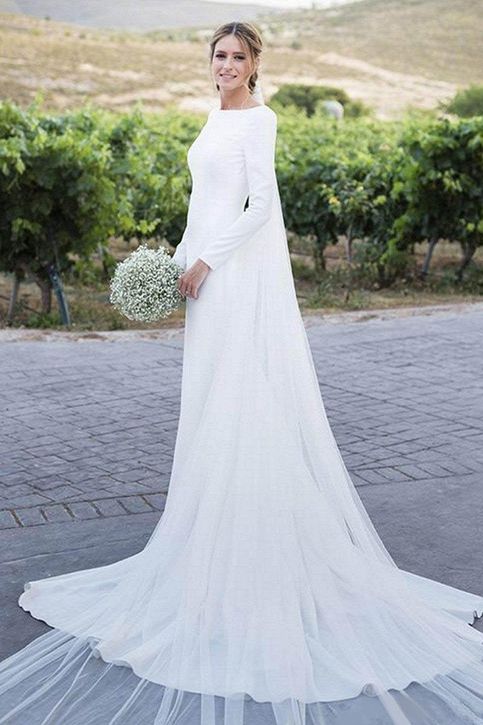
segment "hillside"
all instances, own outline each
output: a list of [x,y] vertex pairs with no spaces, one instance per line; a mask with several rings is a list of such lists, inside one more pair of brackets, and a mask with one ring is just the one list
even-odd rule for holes
[[[264,92],[268,100],[283,82],[321,83],[339,86],[372,106],[380,117],[396,117],[409,106],[429,108],[452,95],[457,87],[473,82],[482,82],[483,52],[477,33],[480,19],[477,5],[468,0],[407,0],[403,1],[364,0],[357,4],[326,10],[304,10],[262,14],[256,21],[263,33],[266,43],[262,72]],[[207,42],[215,23],[202,27],[176,28],[143,34],[88,28],[3,12],[0,16],[0,96],[28,105],[40,90],[46,107],[59,109],[78,106],[89,100],[106,108],[128,109],[137,101],[142,101],[146,108],[160,109],[171,103],[188,110],[206,111],[218,101],[212,86],[207,60]],[[5,6],[10,0],[0,0]]]
[[0,0],[0,12],[21,13],[39,19],[49,18],[55,21],[71,23],[92,28],[144,31],[154,29],[180,27],[227,22],[236,18],[247,20],[254,17],[264,9],[255,3],[226,3],[221,0],[215,3],[209,3],[202,0],[117,0],[117,2],[101,2],[97,0],[79,0],[75,3],[71,0]]
[[465,0],[364,0],[360,2],[324,11],[301,11],[285,13],[275,18],[271,26],[286,39],[288,30],[293,38],[302,39],[303,45],[317,50],[323,46],[343,55],[347,55],[396,72],[463,84],[474,82],[483,83],[483,47],[481,29],[483,6],[481,1]]

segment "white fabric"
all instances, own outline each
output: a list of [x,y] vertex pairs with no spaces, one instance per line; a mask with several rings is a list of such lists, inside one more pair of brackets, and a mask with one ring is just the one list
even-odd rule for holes
[[0,722],[23,723],[202,725],[354,725],[483,723],[483,635],[467,624],[483,614],[483,598],[398,569],[376,532],[351,481],[327,420],[308,342],[296,298],[274,164],[277,116],[267,105],[241,110],[213,109],[187,155],[193,183],[186,229],[175,256],[187,268],[200,256],[212,267],[196,299],[187,298],[180,418],[166,508],[143,551],[116,563],[28,582],[18,602],[22,608],[55,628],[0,664]]
[[252,96],[258,103],[263,104],[264,104],[264,97],[261,85],[259,80],[257,79],[255,83],[254,92],[253,90]]

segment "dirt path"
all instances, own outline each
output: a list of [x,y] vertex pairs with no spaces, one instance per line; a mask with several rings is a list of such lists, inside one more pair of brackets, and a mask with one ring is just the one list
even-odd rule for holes
[[[138,340],[176,339],[183,334],[183,327],[173,327],[168,329],[150,330],[83,331],[73,332],[61,330],[45,330],[22,328],[0,328],[0,343],[9,342],[40,341],[47,342],[63,341],[84,342],[100,341],[115,342],[130,342]],[[475,303],[454,303],[413,307],[405,307],[352,311],[332,313],[304,312],[303,317],[306,327],[323,324],[336,325],[358,322],[362,323],[372,320],[382,320],[421,316],[431,316],[448,314],[463,314],[476,311],[483,311],[483,302]]]

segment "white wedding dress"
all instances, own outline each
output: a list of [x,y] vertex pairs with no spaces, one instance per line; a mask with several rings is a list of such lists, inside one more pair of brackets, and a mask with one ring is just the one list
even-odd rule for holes
[[166,508],[143,551],[112,564],[27,582],[18,604],[53,628],[0,663],[0,722],[12,725],[109,725],[358,725],[483,723],[483,635],[469,624],[483,614],[483,598],[399,569],[380,540],[349,477],[326,416],[308,342],[296,298],[274,164],[277,116],[267,105],[241,110],[213,109],[187,155],[193,183],[186,229],[174,258],[185,268],[200,256],[212,267],[195,298],[187,300],[180,418]]

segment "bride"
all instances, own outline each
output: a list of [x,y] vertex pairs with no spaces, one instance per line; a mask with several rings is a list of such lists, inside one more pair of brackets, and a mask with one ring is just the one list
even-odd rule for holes
[[26,582],[19,606],[53,628],[0,663],[0,723],[23,725],[108,725],[358,725],[483,723],[483,635],[470,625],[483,613],[483,598],[399,569],[380,540],[352,483],[327,420],[295,292],[274,164],[277,116],[263,101],[257,80],[262,44],[257,28],[247,23],[230,23],[217,28],[211,42],[211,69],[220,99],[187,154],[193,183],[186,228],[174,257],[184,270],[177,283],[186,300],[181,410],[166,508],[143,550],[113,564]]

